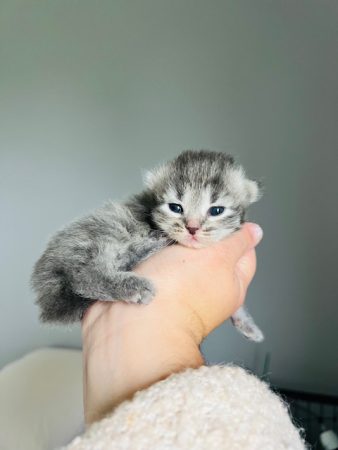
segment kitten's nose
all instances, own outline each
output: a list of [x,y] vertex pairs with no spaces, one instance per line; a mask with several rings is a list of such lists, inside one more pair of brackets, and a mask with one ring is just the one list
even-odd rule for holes
[[198,227],[194,227],[186,226],[187,229],[191,235],[195,235],[196,231],[200,228]]

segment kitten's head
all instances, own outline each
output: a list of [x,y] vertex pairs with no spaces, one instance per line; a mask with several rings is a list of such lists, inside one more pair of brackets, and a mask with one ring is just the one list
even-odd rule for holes
[[238,228],[244,219],[244,213],[249,204],[258,200],[260,194],[257,182],[247,179],[241,166],[235,165],[232,157],[223,153],[207,151],[185,151],[172,161],[146,174],[145,182],[155,201],[151,210],[152,222],[170,238],[186,246],[198,248],[206,246],[223,238]]

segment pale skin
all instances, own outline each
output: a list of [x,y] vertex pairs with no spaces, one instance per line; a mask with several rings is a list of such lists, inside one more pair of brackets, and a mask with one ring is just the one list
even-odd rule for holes
[[235,312],[244,302],[247,290],[256,270],[256,260],[255,247],[261,239],[262,235],[261,229],[255,224],[245,223],[241,229],[225,239],[209,247],[196,250],[178,245],[171,246],[154,255],[133,270],[137,273],[152,280],[158,293],[149,305],[137,305],[120,302],[97,302],[90,307],[82,322],[83,352],[84,406],[86,424],[88,425],[102,418],[121,402],[131,397],[135,392],[186,368],[196,368],[204,364],[199,346],[206,336]]

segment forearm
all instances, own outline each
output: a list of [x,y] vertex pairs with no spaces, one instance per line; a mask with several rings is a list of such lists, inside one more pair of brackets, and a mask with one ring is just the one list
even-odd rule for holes
[[[132,305],[117,303],[113,305],[105,303],[98,303],[93,306],[97,308],[97,317],[92,317],[83,325],[84,342],[90,342],[90,348],[84,347],[84,390],[85,416],[87,425],[98,420],[125,399],[130,398],[135,392],[188,367],[200,367],[203,363],[203,359],[199,349],[199,345],[202,339],[198,322],[190,328],[177,326],[177,322],[165,306],[161,298],[155,298],[151,305],[146,306]],[[102,321],[101,330],[106,330],[105,322],[109,323],[110,333],[95,334],[95,339],[88,339],[93,325],[97,328],[96,320]],[[101,374],[96,373],[100,368],[104,368]],[[189,323],[195,322],[195,318],[191,317]],[[109,355],[105,355],[104,351],[109,351]],[[106,361],[106,365],[102,365],[102,360]],[[99,377],[100,384],[96,383]]]

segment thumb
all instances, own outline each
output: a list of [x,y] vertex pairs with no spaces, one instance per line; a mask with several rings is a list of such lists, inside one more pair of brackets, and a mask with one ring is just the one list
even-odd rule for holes
[[259,243],[263,236],[263,232],[260,226],[254,223],[245,223],[240,230],[235,232],[221,242],[221,245],[227,256],[234,264],[248,251],[253,248]]

